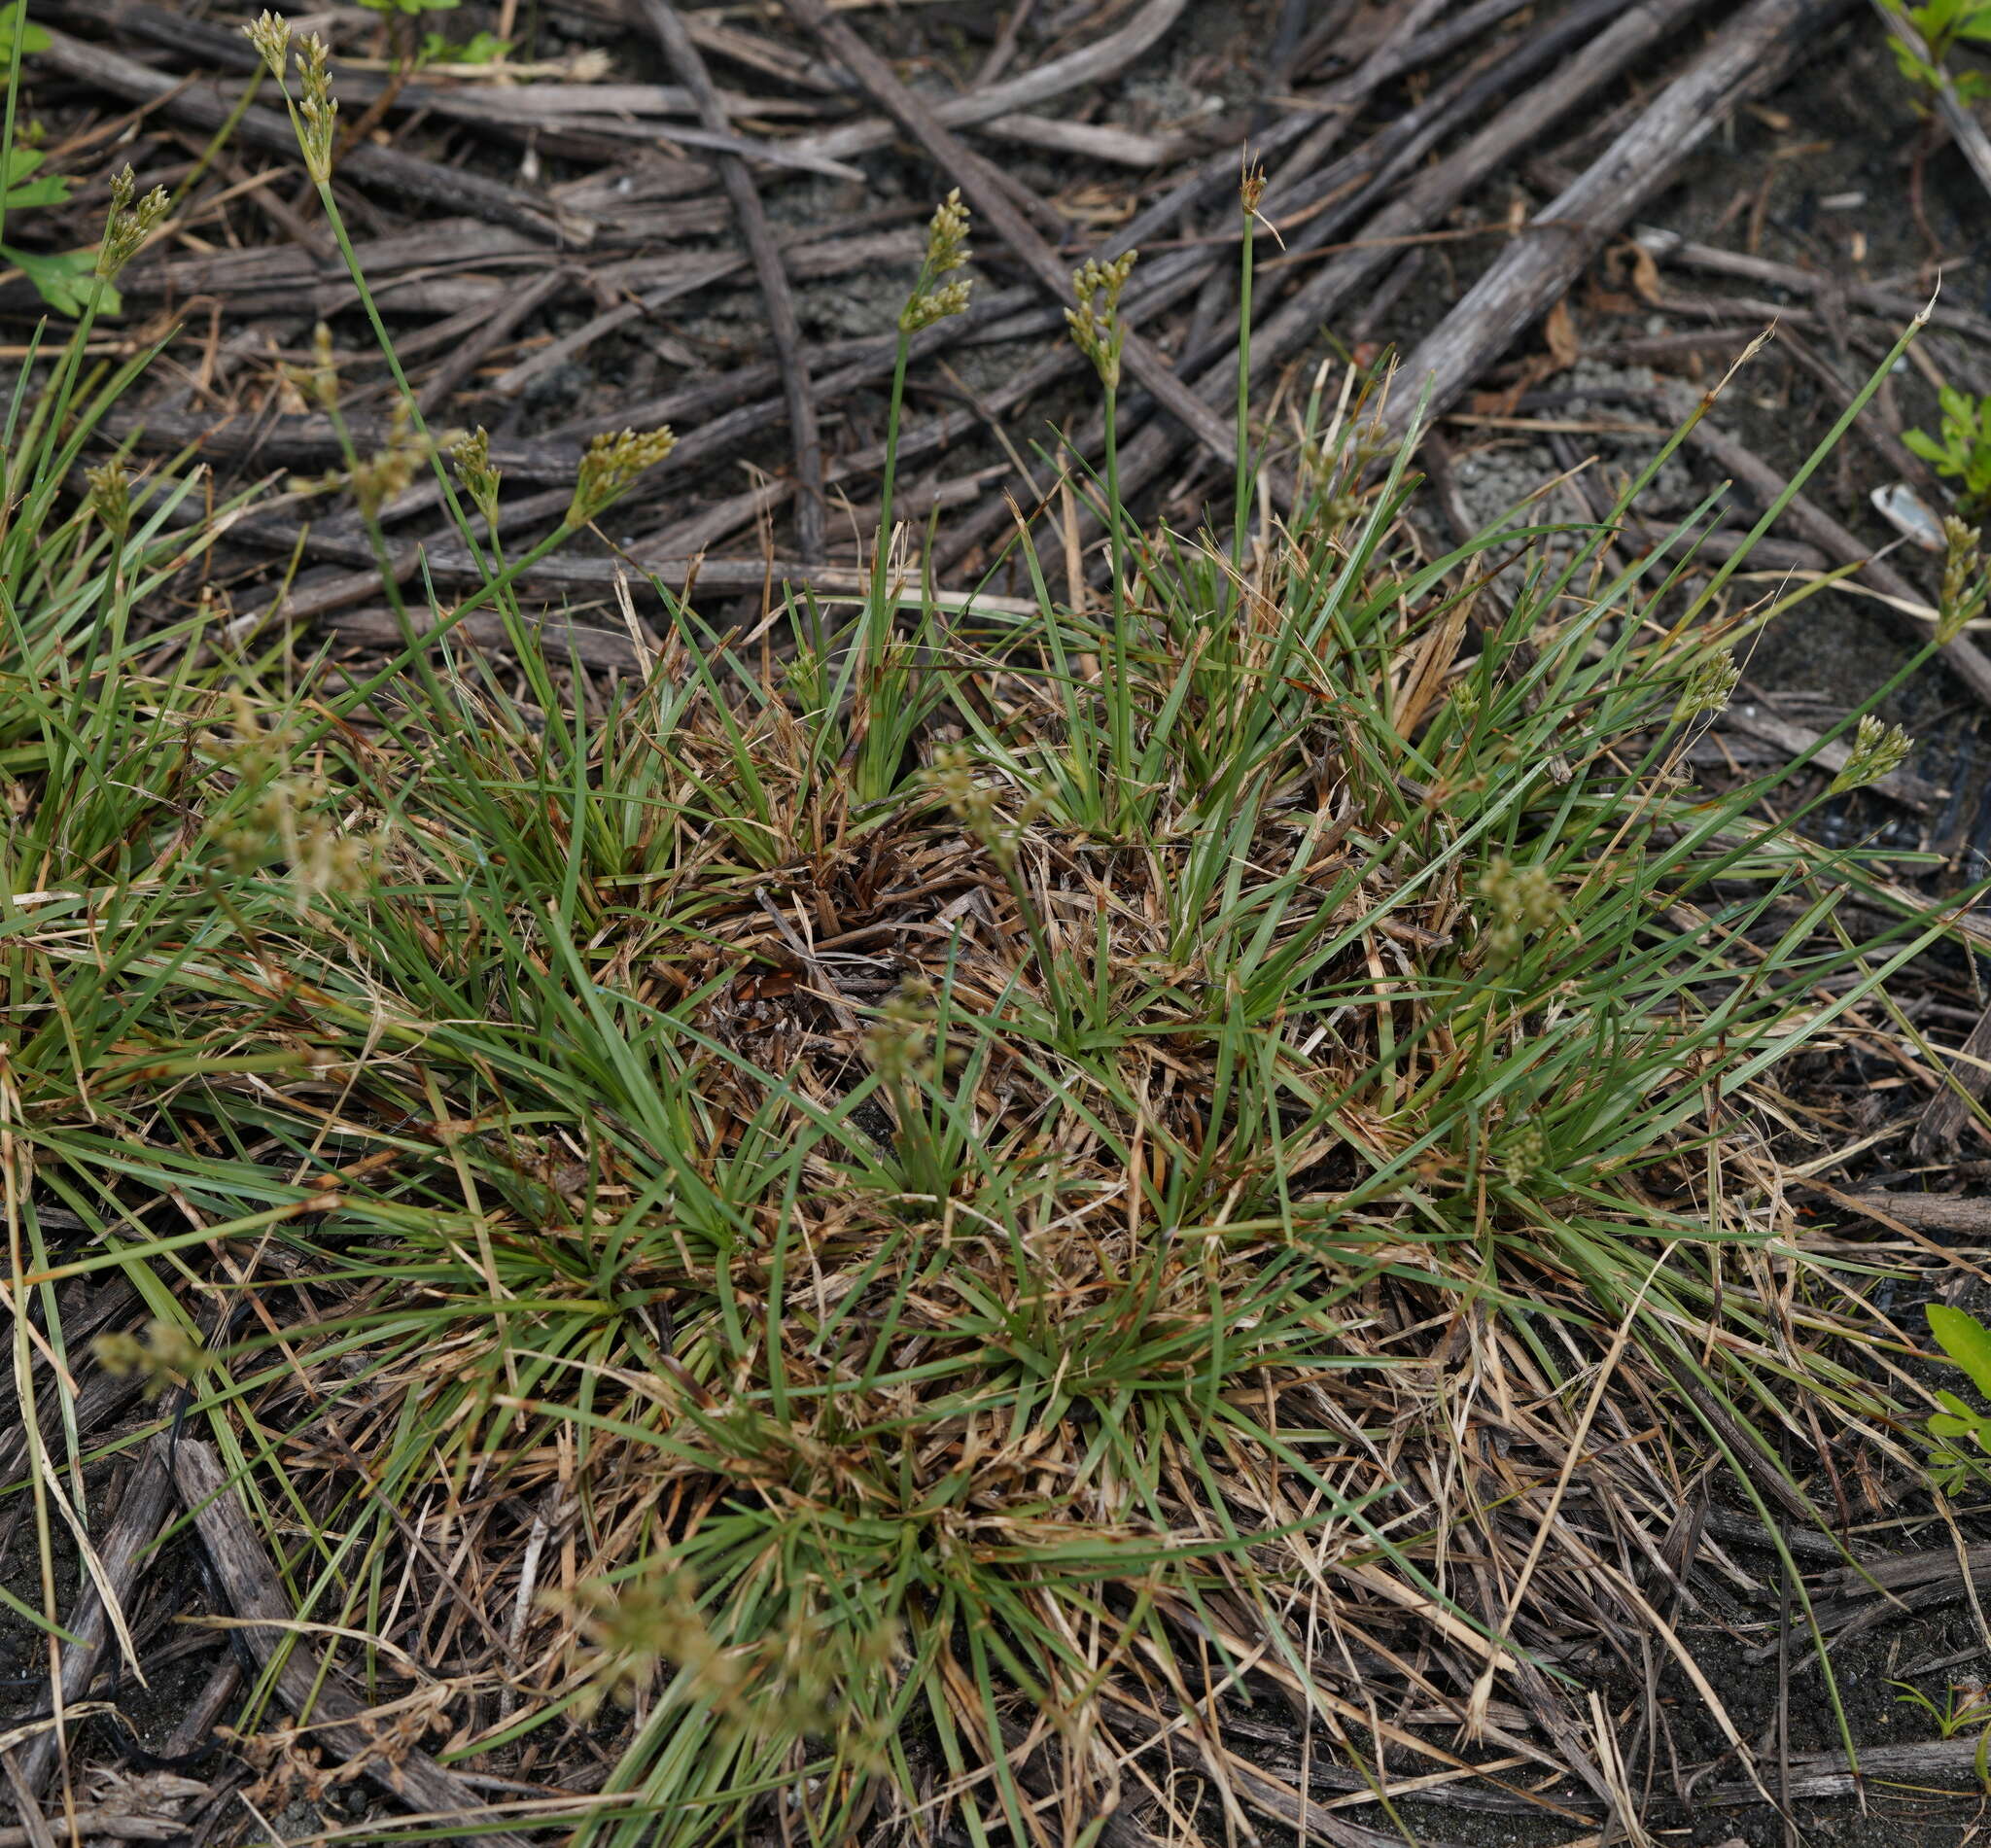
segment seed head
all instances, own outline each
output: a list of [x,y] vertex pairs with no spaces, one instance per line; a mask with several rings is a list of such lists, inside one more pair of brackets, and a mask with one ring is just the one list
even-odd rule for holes
[[906,333],[913,333],[942,319],[965,312],[970,300],[971,283],[964,278],[929,292],[916,294],[909,298],[899,318],[899,326]]
[[1075,343],[1093,364],[1109,392],[1117,389],[1120,381],[1121,360],[1126,329],[1119,312],[1120,299],[1138,255],[1132,250],[1105,263],[1091,258],[1073,276],[1076,305],[1065,313]]
[[288,21],[282,17],[265,10],[255,21],[242,27],[243,32],[279,85],[283,81],[292,32]]
[[1041,794],[1030,798],[1013,821],[1001,815],[996,790],[977,778],[966,750],[958,743],[938,752],[924,779],[927,787],[947,805],[967,832],[1006,867],[1014,865],[1022,828],[1040,812],[1044,799]]
[[1673,722],[1681,723],[1705,714],[1720,712],[1726,707],[1740,678],[1740,667],[1725,649],[1704,656],[1697,660],[1686,679],[1673,710]]
[[321,321],[314,329],[311,366],[305,366],[286,365],[284,374],[307,402],[329,411],[335,408],[338,401],[338,371],[332,332],[328,325]]
[[363,516],[369,521],[376,520],[384,506],[407,489],[427,451],[422,440],[410,428],[404,406],[396,404],[385,446],[372,456],[356,462],[351,472],[351,484]]
[[970,216],[961,199],[959,188],[954,188],[940,205],[929,222],[926,265],[935,277],[964,266],[970,255],[966,242]]
[[170,1387],[190,1381],[210,1360],[195,1337],[181,1325],[155,1319],[149,1323],[143,1337],[122,1332],[98,1337],[92,1350],[99,1366],[114,1377],[142,1377],[145,1399],[156,1400]]
[[929,221],[927,246],[918,280],[900,315],[898,326],[909,334],[947,317],[966,311],[971,286],[966,279],[943,285],[941,279],[965,265],[971,254],[966,243],[970,216],[957,189],[952,190]]
[[96,516],[108,530],[122,536],[129,524],[129,486],[127,473],[122,458],[115,457],[99,467],[85,469],[88,503]]
[[107,281],[116,277],[168,214],[171,200],[163,188],[157,187],[134,204],[135,177],[128,163],[110,182],[111,207],[97,254],[95,275]]
[[1501,1156],[1502,1176],[1514,1187],[1524,1186],[1544,1166],[1547,1150],[1546,1138],[1539,1123],[1530,1120],[1506,1141]]
[[898,1087],[910,1079],[926,1083],[935,1076],[935,1015],[932,987],[923,977],[908,977],[895,994],[881,1007],[879,1016],[865,1035],[865,1055],[888,1086]]
[[1873,715],[1865,715],[1858,722],[1853,746],[1845,765],[1829,785],[1828,794],[1835,794],[1872,785],[1897,771],[1912,748],[1912,741],[1901,726],[1886,726]]
[[1490,965],[1501,968],[1519,959],[1528,934],[1552,927],[1561,916],[1561,906],[1551,872],[1536,863],[1518,867],[1505,855],[1495,855],[1480,883],[1480,892],[1491,921],[1485,939]]
[[1254,163],[1245,167],[1240,176],[1240,194],[1241,210],[1246,219],[1252,218],[1256,213],[1267,184],[1266,176],[1262,165]]
[[1981,548],[1981,529],[1972,527],[1953,514],[1943,519],[1946,553],[1935,638],[1939,646],[1956,640],[1984,601],[1985,588]]
[[329,72],[329,49],[321,36],[314,33],[300,41],[297,59],[303,96],[296,106],[296,128],[308,173],[315,185],[328,185],[332,171],[338,105],[331,90]]
[[582,458],[565,523],[571,527],[584,526],[610,506],[644,471],[667,459],[678,441],[668,425],[640,435],[628,429],[617,435],[596,436]]
[[488,433],[480,426],[474,432],[459,437],[448,451],[460,482],[477,508],[495,529],[501,472],[490,465]]

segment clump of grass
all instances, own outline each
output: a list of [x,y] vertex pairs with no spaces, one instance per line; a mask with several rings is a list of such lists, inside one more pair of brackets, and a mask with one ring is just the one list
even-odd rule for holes
[[[0,906],[15,1042],[1,1091],[12,1263],[18,1377],[59,1338],[58,1282],[122,1270],[161,1321],[146,1352],[200,1356],[191,1415],[227,1456],[309,1621],[397,1641],[353,1660],[383,1696],[411,1654],[462,1690],[447,1757],[554,1781],[587,1750],[611,1759],[578,1843],[703,1843],[759,1826],[831,1842],[867,1829],[1091,1841],[1115,1806],[1181,1819],[1173,1763],[1233,1814],[1279,1805],[1225,1744],[1225,1720],[1251,1699],[1378,1779],[1384,1745],[1450,1758],[1380,1711],[1378,1688],[1485,1721],[1497,1678],[1542,1709],[1565,1697],[1536,1656],[1574,1608],[1650,1609],[1602,1532],[1677,1499],[1704,1453],[1726,1453],[1747,1494],[1795,1496],[1779,1441],[1893,1414],[1832,1345],[1859,1331],[1838,1278],[1781,1238],[1763,1088],[1946,927],[1918,914],[1858,944],[1833,925],[1843,891],[1891,902],[1864,854],[1819,848],[1767,782],[1711,795],[1683,773],[1691,732],[1733,686],[1732,648],[1808,593],[1743,610],[1682,590],[1699,516],[1651,557],[1613,567],[1603,527],[1552,566],[1535,528],[1420,552],[1407,447],[1375,479],[1374,380],[1309,405],[1301,501],[1281,525],[1231,541],[1141,530],[1100,476],[1113,583],[1104,619],[1039,593],[1028,617],[946,616],[892,582],[889,533],[850,647],[800,610],[792,657],[745,662],[670,597],[666,652],[591,702],[568,699],[494,552],[490,580],[369,679],[333,692],[277,650],[201,668],[192,626],[130,636],[165,573],[160,522],[182,489],[133,488],[115,534],[89,506],[55,511],[92,412],[51,405],[12,505],[0,748],[22,816]],[[450,647],[452,624],[488,602],[506,612],[518,675]],[[1094,276],[1081,319],[1099,356],[1115,350],[1112,278]],[[496,505],[475,438],[453,451],[474,506]],[[596,489],[654,456],[635,437],[599,462]],[[54,1205],[85,1237],[57,1252],[39,1225]],[[1862,777],[1899,750],[1862,732]],[[33,1476],[44,1530],[63,1481]]]

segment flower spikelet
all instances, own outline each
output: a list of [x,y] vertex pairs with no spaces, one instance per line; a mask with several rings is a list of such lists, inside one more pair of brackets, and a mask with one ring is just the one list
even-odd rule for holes
[[1075,342],[1094,366],[1108,391],[1118,390],[1126,329],[1119,312],[1121,298],[1138,254],[1130,250],[1109,262],[1090,258],[1073,276],[1076,304],[1065,314]]
[[1731,655],[1724,650],[1701,657],[1688,674],[1673,710],[1673,722],[1680,723],[1703,715],[1720,712],[1727,706],[1740,678],[1740,668]]
[[242,27],[242,32],[262,58],[270,75],[281,83],[284,77],[292,32],[290,25],[283,17],[265,10],[255,21]]
[[106,281],[116,277],[168,214],[171,199],[162,187],[134,201],[136,177],[128,163],[110,180],[111,208],[96,259],[95,274]]
[[918,280],[899,317],[899,329],[909,334],[945,318],[964,312],[969,302],[970,283],[964,278],[947,284],[942,279],[964,266],[971,255],[966,242],[969,215],[958,189],[952,190],[929,221],[926,249]]
[[678,441],[668,425],[643,434],[626,429],[618,435],[602,435],[594,438],[581,460],[566,521],[570,527],[584,526],[621,495],[640,474],[667,459]]
[[1912,748],[1912,741],[1901,726],[1887,726],[1870,714],[1860,717],[1848,760],[1830,785],[1828,794],[1836,794],[1863,787],[1882,780],[1901,767]]

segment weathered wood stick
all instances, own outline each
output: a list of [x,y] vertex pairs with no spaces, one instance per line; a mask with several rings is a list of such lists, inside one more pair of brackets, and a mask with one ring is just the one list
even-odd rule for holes
[[1737,105],[1771,88],[1818,41],[1821,31],[1853,6],[1855,0],[1753,0],[1725,25],[1706,49],[1570,188],[1545,208],[1407,360],[1386,418],[1397,435],[1407,429],[1425,394],[1432,412],[1450,406],[1518,335],[1564,295],[1605,241],[1666,184],[1687,157]]

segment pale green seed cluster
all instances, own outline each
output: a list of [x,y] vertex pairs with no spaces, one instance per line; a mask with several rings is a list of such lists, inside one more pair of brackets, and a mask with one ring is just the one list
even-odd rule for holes
[[1869,714],[1858,720],[1854,743],[1845,767],[1834,778],[1827,793],[1835,794],[1869,785],[1892,774],[1903,764],[1912,748],[1912,741],[1901,726],[1886,726],[1876,717]]
[[1985,589],[1980,529],[1969,525],[1953,513],[1943,519],[1946,553],[1934,640],[1941,646],[1957,640],[1983,602]]
[[918,281],[899,317],[898,326],[905,333],[913,333],[942,319],[964,312],[969,302],[971,285],[966,278],[944,284],[941,279],[965,265],[971,254],[966,243],[970,216],[956,188],[936,210],[928,225],[927,245]]
[[329,183],[332,171],[338,104],[331,91],[328,67],[329,50],[321,36],[312,33],[302,40],[297,55],[303,96],[297,105],[299,144],[308,174],[316,186]]
[[711,1705],[722,1708],[738,1700],[744,1691],[743,1667],[718,1644],[698,1610],[689,1575],[674,1573],[611,1587],[594,1581],[579,1586],[573,1596],[589,1648],[583,1663],[588,1685],[579,1704],[582,1712],[591,1713],[606,1699],[631,1704],[652,1682],[664,1662],[679,1663]]
[[626,429],[618,435],[605,435],[595,437],[582,458],[566,520],[570,527],[582,527],[601,513],[646,471],[664,461],[677,445],[676,436],[667,425],[642,434]]
[[1528,934],[1551,928],[1561,917],[1561,908],[1552,875],[1541,865],[1517,866],[1505,855],[1495,856],[1480,883],[1480,892],[1490,921],[1485,939],[1488,960],[1494,966],[1503,966],[1519,959]]
[[357,894],[365,890],[380,840],[342,828],[325,812],[331,791],[324,777],[292,767],[293,739],[284,733],[264,730],[246,695],[233,697],[233,721],[221,755],[253,793],[215,843],[224,861],[237,874],[251,875],[279,860],[285,864],[300,911],[314,898],[331,893]]
[[[376,520],[386,506],[411,486],[415,474],[430,455],[430,441],[413,429],[404,403],[393,408],[386,444],[372,455],[356,459],[348,470],[333,471],[317,477],[292,477],[291,491],[311,494],[351,490],[365,518]],[[320,401],[330,407],[335,395],[336,376],[327,367],[311,373],[295,372],[291,375],[301,383],[309,382]]]
[[1108,391],[1118,390],[1126,326],[1119,313],[1119,303],[1138,255],[1131,250],[1105,263],[1091,258],[1072,277],[1077,304],[1065,312],[1073,339],[1095,367]]
[[1542,1170],[1546,1161],[1547,1139],[1539,1124],[1531,1120],[1505,1141],[1501,1154],[1501,1168],[1504,1178],[1514,1187],[1523,1186]]
[[955,745],[937,752],[924,779],[926,785],[949,808],[967,832],[1005,866],[1013,865],[1022,825],[1040,810],[1041,797],[1031,797],[1014,823],[1001,815],[996,789],[977,779],[964,747]]
[[281,84],[284,79],[292,31],[289,22],[282,17],[265,10],[255,21],[242,27],[242,32],[262,58],[270,75]]
[[115,1377],[141,1377],[146,1400],[155,1400],[171,1387],[188,1382],[210,1363],[196,1337],[179,1324],[156,1319],[149,1322],[143,1336],[123,1332],[98,1336],[91,1346],[98,1366]]
[[409,488],[421,464],[427,459],[427,444],[412,429],[403,404],[396,403],[391,418],[388,438],[384,447],[372,456],[356,460],[351,471],[351,485],[362,513],[369,522],[377,518],[385,506]]
[[157,187],[143,198],[134,200],[136,185],[132,169],[128,164],[110,180],[111,208],[96,258],[95,274],[106,281],[115,279],[167,215],[171,200],[163,188]]
[[1720,712],[1727,706],[1740,679],[1741,669],[1728,651],[1716,651],[1697,660],[1687,677],[1673,710],[1673,722],[1682,723],[1703,715]]
[[99,521],[114,534],[122,535],[128,529],[130,508],[128,475],[122,457],[114,457],[99,467],[85,470],[88,505]]
[[489,457],[489,437],[486,430],[479,426],[475,431],[459,437],[448,451],[459,481],[478,511],[496,529],[501,472],[491,465]]
[[[309,176],[316,185],[328,184],[332,172],[336,129],[337,102],[332,94],[329,72],[329,49],[321,36],[312,33],[297,43],[297,61],[302,98],[293,101],[286,86],[285,98],[293,104],[294,123]],[[284,17],[265,11],[254,21],[240,28],[278,84],[285,86],[287,60],[293,42],[292,28]]]
[[881,1007],[878,1017],[864,1036],[865,1056],[886,1085],[896,1087],[908,1081],[930,1082],[937,1068],[935,1050],[935,1013],[932,986],[922,977],[908,977],[894,995]]
[[747,1645],[730,1647],[715,1634],[699,1604],[692,1575],[681,1568],[611,1585],[596,1580],[541,1598],[542,1604],[574,1614],[585,1644],[577,1664],[585,1681],[576,1710],[590,1717],[607,1698],[631,1705],[654,1685],[665,1664],[676,1665],[675,1698],[698,1704],[727,1729],[819,1735],[843,1732],[839,1684],[888,1673],[899,1648],[897,1626],[888,1622],[867,1626],[854,1647],[830,1648],[823,1624],[802,1617]]
[[286,364],[282,369],[285,377],[307,402],[327,411],[334,409],[337,405],[339,381],[332,331],[327,324],[321,321],[314,330],[312,362],[309,367]]

